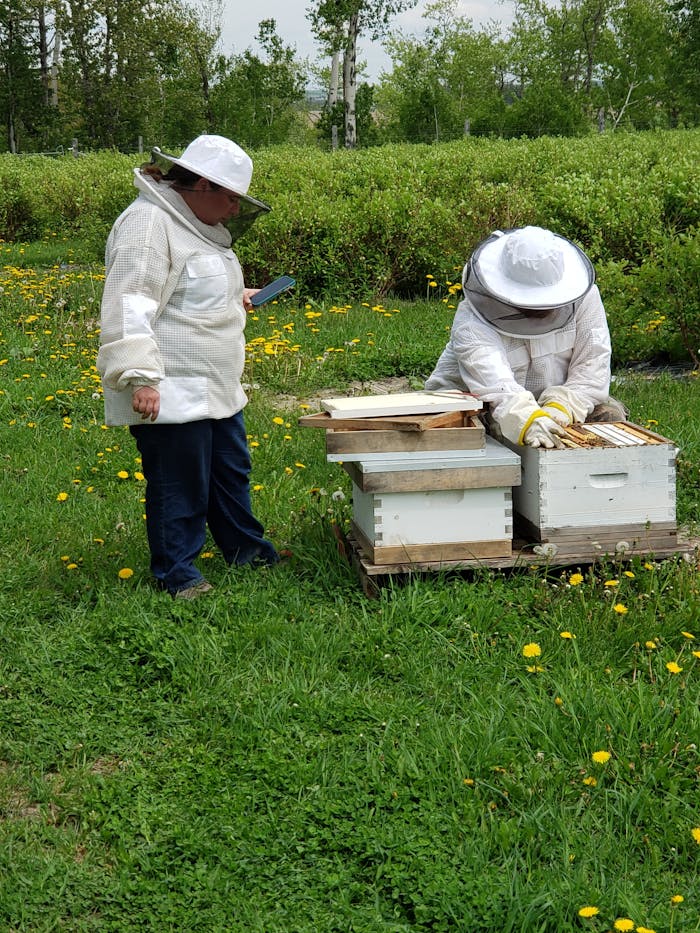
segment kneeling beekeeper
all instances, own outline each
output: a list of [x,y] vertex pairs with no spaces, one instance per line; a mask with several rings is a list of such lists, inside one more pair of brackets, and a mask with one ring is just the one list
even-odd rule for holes
[[458,306],[448,342],[425,386],[429,391],[467,389],[488,405],[489,431],[516,444],[548,448],[561,447],[566,425],[588,421],[624,421],[628,414],[622,403],[609,397],[611,345],[606,316],[590,259],[573,242],[548,230],[531,226],[495,232],[476,247],[463,272],[464,299]]

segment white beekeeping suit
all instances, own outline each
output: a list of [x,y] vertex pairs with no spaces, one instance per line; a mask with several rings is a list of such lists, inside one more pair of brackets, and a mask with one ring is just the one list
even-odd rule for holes
[[465,297],[456,311],[450,339],[425,387],[430,390],[468,389],[487,404],[497,433],[514,443],[549,447],[560,446],[563,426],[593,417],[597,420],[625,420],[625,407],[609,398],[611,346],[606,316],[590,261],[574,243],[540,227],[527,227],[505,232],[497,231],[477,247],[462,273]]

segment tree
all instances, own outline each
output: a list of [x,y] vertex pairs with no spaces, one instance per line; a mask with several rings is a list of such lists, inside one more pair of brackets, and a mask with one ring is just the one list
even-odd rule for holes
[[357,92],[357,43],[359,35],[366,33],[375,41],[385,34],[391,18],[404,10],[416,5],[417,0],[317,0],[317,4],[306,11],[314,32],[321,42],[331,46],[332,51],[338,51],[342,41],[343,67],[344,134],[346,148],[354,148],[357,144],[356,96]]
[[66,123],[73,126],[75,134],[92,146],[134,149],[140,135],[163,142],[162,134],[172,115],[188,126],[186,135],[190,137],[192,128],[200,131],[207,126],[209,81],[213,72],[218,31],[211,23],[205,9],[174,0],[163,6],[155,0],[59,0],[57,23],[63,42],[60,73],[60,106]]
[[423,17],[429,24],[423,37],[392,35],[387,43],[387,50],[393,62],[392,74],[382,77],[377,97],[378,108],[385,121],[387,135],[395,140],[418,141],[437,141],[456,138],[467,132],[492,132],[499,131],[503,115],[504,65],[507,47],[499,38],[495,25],[476,32],[470,20],[457,16],[457,0],[439,0],[428,6]]
[[214,110],[218,131],[233,137],[244,145],[255,147],[284,142],[298,116],[298,107],[304,96],[306,77],[305,67],[297,60],[294,47],[286,45],[276,32],[276,23],[274,19],[260,21],[257,39],[264,51],[264,57],[260,57],[249,50],[231,60],[214,89]]
[[0,113],[5,129],[6,148],[13,153],[21,149],[42,149],[50,145],[50,131],[52,120],[48,60],[51,42],[45,7],[42,2],[23,3],[18,0],[0,0]]
[[613,129],[625,124],[634,128],[649,128],[668,121],[669,108],[668,61],[672,51],[666,0],[627,0],[611,10],[609,37],[601,64],[601,96]]
[[673,90],[673,115],[676,121],[685,121],[695,125],[700,119],[700,0],[673,0],[670,7],[672,43],[669,58],[670,73],[674,77]]

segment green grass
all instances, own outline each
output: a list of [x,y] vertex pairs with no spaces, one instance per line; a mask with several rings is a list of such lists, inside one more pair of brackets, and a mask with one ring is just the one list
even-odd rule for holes
[[[182,605],[151,588],[136,451],[126,429],[105,429],[94,367],[99,271],[69,269],[60,281],[39,270],[32,280],[7,275],[0,301],[0,559],[0,928],[15,931],[171,930],[278,933],[435,931],[553,933],[611,930],[616,917],[659,932],[700,930],[699,847],[691,832],[700,826],[699,596],[696,561],[640,559],[578,570],[419,576],[388,585],[370,601],[337,551],[332,525],[350,517],[348,477],[325,457],[321,432],[297,427],[297,418],[324,390],[396,375],[420,381],[442,348],[452,310],[438,299],[412,304],[309,306],[283,301],[249,320],[251,402],[247,410],[257,511],[276,543],[294,549],[291,565],[260,571],[228,569],[212,547],[200,563],[216,587],[210,598]],[[623,377],[615,389],[637,420],[680,444],[678,519],[694,529],[699,519],[700,396],[697,379]],[[585,904],[599,907],[599,917],[584,921],[577,913]],[[611,753],[606,765],[592,761],[596,750]],[[524,657],[528,644],[538,644],[540,655]]]

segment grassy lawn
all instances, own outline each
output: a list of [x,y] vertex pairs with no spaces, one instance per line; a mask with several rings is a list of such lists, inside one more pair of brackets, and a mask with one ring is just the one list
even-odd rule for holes
[[[418,385],[443,347],[455,303],[447,280],[420,302],[315,304],[290,297],[249,317],[248,414],[256,508],[274,542],[295,552],[290,565],[258,571],[228,569],[213,547],[200,560],[216,591],[194,604],[176,602],[150,587],[143,515],[143,479],[128,431],[104,428],[99,381],[94,370],[101,269],[67,264],[53,268],[4,266],[0,284],[0,558],[0,929],[11,931],[226,931],[230,933],[356,933],[651,930],[681,933],[700,929],[700,604],[696,559],[641,560],[554,571],[423,576],[383,588],[377,600],[366,600],[351,569],[338,554],[332,524],[346,525],[350,513],[349,482],[340,467],[326,462],[321,432],[298,428],[297,420],[325,391],[344,392],[351,383],[402,377]],[[678,521],[695,532],[700,515],[700,388],[697,377],[647,379],[622,373],[614,392],[631,407],[632,418],[679,443]]]

